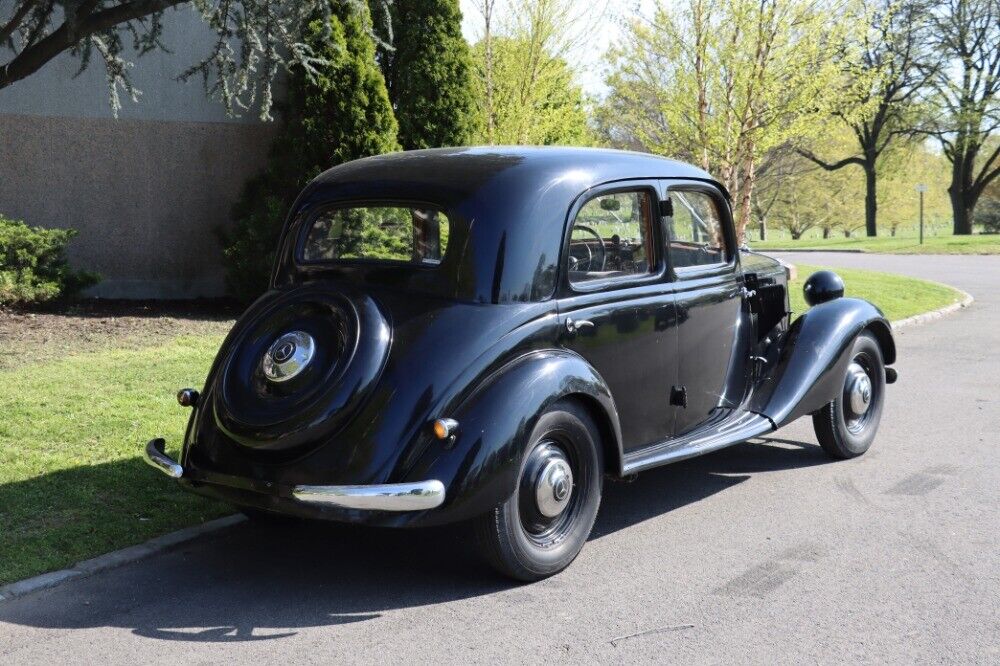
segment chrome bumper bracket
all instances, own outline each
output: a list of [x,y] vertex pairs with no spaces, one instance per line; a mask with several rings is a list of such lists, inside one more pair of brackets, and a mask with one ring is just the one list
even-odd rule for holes
[[442,482],[437,480],[430,480],[421,482],[375,485],[333,486],[299,485],[294,487],[293,496],[301,502],[355,509],[391,511],[410,511],[431,509],[440,506],[445,498],[445,488]]
[[165,454],[165,441],[162,437],[148,441],[144,451],[144,458],[145,462],[170,477],[176,479],[181,478],[184,472],[183,466]]

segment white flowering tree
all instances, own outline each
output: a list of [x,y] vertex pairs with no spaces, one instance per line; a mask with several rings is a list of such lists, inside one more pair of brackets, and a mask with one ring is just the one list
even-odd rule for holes
[[129,76],[130,60],[167,47],[162,43],[164,11],[186,5],[198,11],[217,36],[210,54],[178,74],[178,79],[201,78],[208,93],[222,101],[230,114],[259,105],[261,118],[269,118],[272,104],[272,83],[279,70],[297,64],[311,74],[322,62],[301,39],[304,24],[321,17],[325,26],[333,10],[345,5],[363,8],[362,0],[0,0],[0,91],[37,72],[63,52],[78,58],[81,72],[98,57],[106,69],[112,111],[118,113],[122,92],[134,99],[139,95]]

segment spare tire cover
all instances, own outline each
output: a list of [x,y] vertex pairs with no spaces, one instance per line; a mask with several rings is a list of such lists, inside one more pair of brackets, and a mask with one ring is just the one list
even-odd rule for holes
[[[239,321],[228,338],[215,376],[212,405],[217,426],[235,441],[247,447],[265,450],[285,450],[321,442],[345,425],[372,390],[384,364],[391,340],[390,327],[374,301],[369,296],[344,292],[340,288],[318,283],[278,292],[270,292],[253,304]],[[306,341],[308,350],[299,350],[295,371],[275,378],[274,361],[285,360],[296,353],[295,341]]]

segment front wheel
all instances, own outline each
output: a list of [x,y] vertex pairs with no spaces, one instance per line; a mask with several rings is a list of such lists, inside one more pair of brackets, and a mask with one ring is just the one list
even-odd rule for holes
[[835,399],[813,414],[813,424],[819,442],[824,451],[833,458],[844,459],[855,457],[865,453],[871,445],[876,434],[882,413],[886,385],[884,361],[878,341],[869,333],[865,332],[856,338],[852,351],[852,358],[843,381],[842,389]]
[[600,503],[603,468],[599,431],[589,413],[576,402],[562,402],[556,404],[540,418],[533,431],[521,462],[516,489],[508,499],[474,522],[477,544],[485,559],[501,573],[522,581],[536,581],[555,574],[567,567],[582,549],[592,529]]

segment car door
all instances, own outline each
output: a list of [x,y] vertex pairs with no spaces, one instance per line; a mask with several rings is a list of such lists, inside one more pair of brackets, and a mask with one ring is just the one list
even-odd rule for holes
[[667,256],[675,286],[677,321],[677,382],[673,429],[674,436],[682,436],[710,423],[716,423],[741,403],[746,389],[746,365],[749,361],[751,332],[732,219],[728,203],[717,188],[701,182],[665,181],[664,225]]
[[671,436],[673,414],[669,406],[670,388],[676,381],[676,314],[671,285],[665,266],[657,181],[622,182],[595,188],[579,199],[571,210],[563,251],[563,274],[558,305],[563,346],[580,354],[597,370],[608,385],[620,417],[625,453]]

